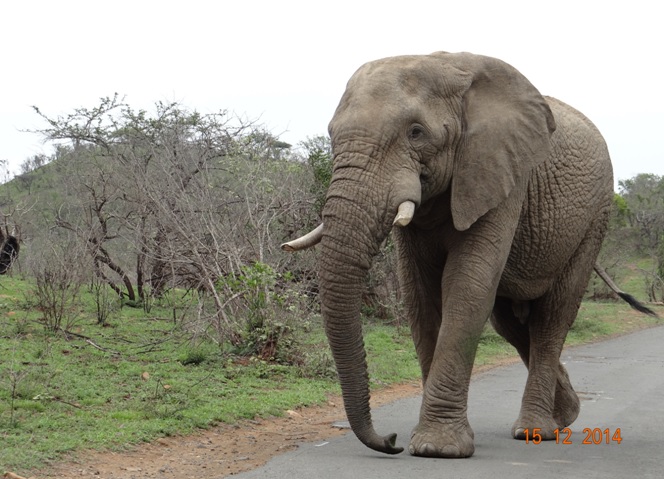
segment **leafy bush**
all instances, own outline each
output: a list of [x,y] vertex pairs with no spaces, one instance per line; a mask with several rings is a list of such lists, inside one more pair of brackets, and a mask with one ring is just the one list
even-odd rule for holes
[[236,329],[233,342],[234,352],[244,355],[255,355],[265,360],[273,360],[290,364],[301,362],[297,337],[298,331],[307,325],[305,296],[292,289],[278,289],[276,284],[284,278],[269,265],[261,262],[255,262],[249,265],[242,266],[239,274],[223,277],[217,283],[217,288],[226,298],[227,311],[226,316],[231,318]]

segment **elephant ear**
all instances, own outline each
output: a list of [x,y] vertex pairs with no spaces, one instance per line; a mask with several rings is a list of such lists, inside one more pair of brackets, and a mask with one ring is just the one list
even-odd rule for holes
[[550,137],[556,128],[553,115],[546,101],[536,88],[520,73],[509,65],[497,59],[467,54],[452,54],[443,56],[462,63],[456,67],[471,72],[471,83],[462,98],[463,134],[461,146],[456,155],[451,188],[451,207],[455,228],[460,231],[466,230],[480,217],[507,199],[514,187],[523,183],[535,167],[547,158],[550,148]]

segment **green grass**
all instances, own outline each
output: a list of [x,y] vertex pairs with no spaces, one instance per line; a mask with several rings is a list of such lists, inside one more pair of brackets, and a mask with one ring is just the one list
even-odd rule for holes
[[[174,324],[169,306],[155,305],[150,314],[134,308],[117,309],[106,328],[97,324],[91,300],[85,297],[72,330],[77,337],[46,331],[35,306],[30,282],[3,276],[0,293],[0,467],[9,470],[31,470],[62,458],[65,454],[88,448],[118,450],[162,436],[187,434],[220,422],[233,423],[244,418],[279,416],[289,409],[323,403],[332,395],[339,394],[339,387],[320,322],[312,321],[299,339],[304,361],[296,367],[234,356],[211,342],[193,338],[178,324]],[[408,329],[366,322],[364,328],[372,388],[419,379],[420,371]],[[655,322],[619,303],[584,303],[569,339],[569,344],[576,344],[650,325]],[[489,365],[515,354],[514,350],[488,326],[481,339],[476,360],[476,365]]]
[[420,370],[409,330],[405,328],[398,328],[382,325],[369,325],[365,330],[365,347],[367,351],[370,382],[375,385],[387,385],[411,380],[420,377]]
[[516,351],[508,342],[495,332],[495,330],[487,323],[480,339],[475,359],[475,367],[482,366],[490,366],[500,361],[510,358],[517,357]]
[[645,288],[644,284],[645,272],[651,272],[655,270],[655,260],[652,258],[635,258],[631,263],[629,268],[626,269],[620,279],[620,287],[626,292],[640,298],[644,297],[645,293]]

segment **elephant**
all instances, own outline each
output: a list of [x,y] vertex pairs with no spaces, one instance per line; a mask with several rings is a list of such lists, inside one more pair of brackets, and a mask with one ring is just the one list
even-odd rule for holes
[[322,214],[322,225],[303,237],[281,246],[290,252],[319,244],[319,281],[321,312],[340,381],[345,410],[353,432],[368,447],[387,454],[401,453],[394,434],[382,436],[375,431],[371,418],[368,373],[360,318],[361,294],[372,260],[390,231],[396,248],[401,292],[422,374],[423,393],[419,421],[412,433],[408,450],[412,455],[430,457],[470,457],[474,452],[474,434],[467,418],[468,388],[477,345],[487,319],[516,349],[529,371],[520,410],[511,432],[514,438],[523,439],[536,428],[542,439],[555,439],[555,430],[572,424],[581,406],[560,357],[565,338],[574,321],[606,231],[613,197],[613,173],[607,146],[598,130],[584,115],[557,99],[543,96],[517,69],[498,59],[474,54],[438,52],[432,54],[391,57],[363,64],[350,79],[329,125],[333,156],[333,172]]
[[19,240],[14,235],[9,235],[5,238],[0,231],[0,275],[6,274],[9,269],[17,258],[20,248]]

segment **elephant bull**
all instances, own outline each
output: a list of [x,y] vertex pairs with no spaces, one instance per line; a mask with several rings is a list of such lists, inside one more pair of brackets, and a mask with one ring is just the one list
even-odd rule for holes
[[585,116],[559,100],[545,97],[517,70],[500,60],[466,53],[442,53],[388,58],[364,64],[351,78],[329,125],[333,151],[333,172],[323,212],[323,224],[309,235],[282,246],[293,251],[320,243],[320,294],[322,315],[339,376],[346,413],[355,434],[368,447],[388,454],[401,453],[393,434],[384,437],[375,433],[370,414],[368,377],[360,318],[361,290],[372,260],[389,231],[393,232],[404,304],[421,368],[424,388],[419,421],[412,434],[409,450],[412,455],[439,457],[468,457],[474,453],[473,433],[467,418],[467,399],[470,377],[479,337],[489,316],[496,330],[515,346],[529,371],[519,415],[512,428],[513,437],[521,439],[537,427],[543,439],[553,439],[555,430],[572,424],[579,412],[579,400],[559,359],[565,338],[574,321],[606,231],[613,194],[612,168],[607,147],[599,131]]

